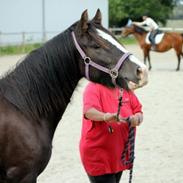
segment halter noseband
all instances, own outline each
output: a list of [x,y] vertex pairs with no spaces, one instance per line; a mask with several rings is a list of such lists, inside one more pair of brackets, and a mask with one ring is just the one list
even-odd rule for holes
[[83,50],[81,48],[76,39],[75,33],[73,31],[72,34],[72,38],[73,36],[74,43],[77,49],[84,61],[85,65],[85,75],[88,80],[90,80],[89,75],[89,67],[90,65],[97,69],[109,74],[111,77],[113,83],[116,87],[116,80],[118,76],[118,73],[119,69],[127,58],[132,54],[128,52],[127,52],[123,54],[116,65],[113,69],[109,69],[96,63],[92,61],[90,57],[87,57]]

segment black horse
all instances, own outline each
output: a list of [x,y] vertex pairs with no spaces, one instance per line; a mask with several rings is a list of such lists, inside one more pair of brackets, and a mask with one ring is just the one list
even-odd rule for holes
[[46,43],[40,48],[33,51],[13,69],[4,75],[0,81],[0,183],[37,183],[37,177],[44,169],[48,163],[51,155],[52,144],[52,140],[56,127],[62,116],[73,92],[80,78],[86,75],[91,81],[100,83],[112,87],[116,85],[130,90],[131,82],[133,87],[140,87],[147,83],[147,68],[142,64],[137,62],[137,59],[126,51],[116,40],[110,32],[101,25],[101,14],[99,9],[92,21],[88,21],[87,11],[84,11],[79,21],[75,23],[62,33]]

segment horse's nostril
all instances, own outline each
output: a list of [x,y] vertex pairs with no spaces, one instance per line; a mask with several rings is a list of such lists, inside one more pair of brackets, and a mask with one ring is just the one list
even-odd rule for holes
[[140,80],[141,77],[142,71],[143,73],[142,68],[138,67],[137,70],[137,76]]

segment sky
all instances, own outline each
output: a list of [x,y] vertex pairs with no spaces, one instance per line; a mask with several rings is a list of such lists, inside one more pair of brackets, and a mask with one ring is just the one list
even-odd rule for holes
[[[29,30],[30,31],[41,31],[42,27],[42,0],[0,0],[0,31],[4,32],[25,31]],[[98,7],[108,10],[107,3],[103,3],[108,0],[104,0],[67,0],[45,0],[46,24],[47,30],[52,31],[58,31],[68,27],[72,23],[78,20],[81,14],[84,9],[89,9],[89,15],[93,16]]]
[[[108,27],[108,0],[49,0],[45,0],[45,9],[46,15],[45,17],[46,31],[50,31],[61,32],[64,30],[76,21],[80,19],[81,13],[86,9],[88,9],[90,19],[94,16],[97,9],[100,8],[103,16],[103,23],[105,27]],[[0,32],[6,33],[19,32],[42,32],[42,0],[0,0]],[[11,35],[5,36],[0,35],[0,45],[5,38],[7,40],[12,38],[17,39],[22,39],[22,35],[12,36]],[[35,39],[36,34],[26,37],[26,39]]]

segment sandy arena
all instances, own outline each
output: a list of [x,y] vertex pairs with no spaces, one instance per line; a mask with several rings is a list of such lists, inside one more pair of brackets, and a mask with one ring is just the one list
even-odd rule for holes
[[[138,129],[137,133],[136,150],[136,157],[134,165],[133,183],[183,183],[183,63],[181,63],[180,71],[176,72],[175,70],[177,66],[177,59],[173,50],[163,53],[151,53],[152,69],[149,73],[149,84],[145,87],[136,91],[136,93],[143,105],[144,117],[144,122]],[[41,183],[87,183],[89,182],[81,164],[79,154],[78,145],[80,136],[82,109],[82,93],[87,81],[83,78],[77,86],[65,113],[57,128],[53,142],[53,151],[51,159],[46,169],[39,177],[38,182]],[[4,73],[9,68],[17,62],[23,55],[16,56],[8,56],[0,57],[0,74]],[[131,46],[127,46],[127,49],[140,59],[142,60],[142,52],[136,44]],[[123,175],[121,183],[128,183],[128,170]]]

